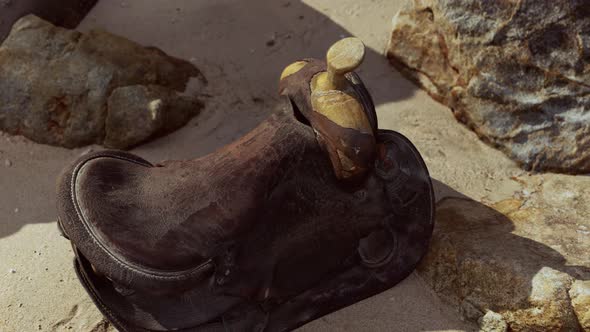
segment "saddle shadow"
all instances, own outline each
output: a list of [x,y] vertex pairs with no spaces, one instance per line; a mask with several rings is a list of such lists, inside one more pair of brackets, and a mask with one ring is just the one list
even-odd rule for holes
[[[465,196],[437,180],[433,180],[438,201],[437,205],[435,229],[429,252],[418,269],[419,273],[439,295],[465,310],[465,306],[473,307],[483,314],[487,308],[494,311],[524,309],[532,309],[540,303],[531,303],[531,297],[550,299],[553,294],[544,292],[544,287],[556,287],[567,293],[564,287],[560,288],[561,272],[577,280],[590,280],[590,267],[570,264],[561,253],[545,244],[523,236],[518,236],[515,232],[523,233],[533,225],[544,223],[541,227],[553,227],[547,223],[546,216],[536,215],[521,206],[518,200],[509,200],[500,202],[491,207],[475,201]],[[559,237],[545,238],[550,245],[571,244],[572,239]],[[543,230],[535,230],[531,236],[541,236]],[[569,252],[570,256],[577,257],[575,253]],[[568,299],[568,294],[560,294]]]

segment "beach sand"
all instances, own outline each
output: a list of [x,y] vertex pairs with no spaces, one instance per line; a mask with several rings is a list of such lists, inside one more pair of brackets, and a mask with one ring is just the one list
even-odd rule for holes
[[[367,57],[359,72],[375,99],[381,128],[395,129],[409,137],[423,154],[433,177],[446,185],[437,185],[437,199],[453,194],[450,188],[477,200],[486,199],[497,200],[511,196],[515,185],[507,178],[520,170],[501,153],[481,143],[473,133],[455,121],[449,109],[435,102],[392,69],[382,55],[388,41],[391,18],[404,1],[384,0],[365,1],[343,0],[271,1],[205,0],[101,0],[80,25],[82,31],[101,28],[143,44],[155,46],[172,55],[192,61],[209,79],[203,113],[177,132],[137,148],[133,152],[153,162],[165,159],[185,159],[201,156],[243,135],[266,117],[277,99],[277,81],[283,67],[302,57],[324,57],[328,47],[340,38],[352,35],[360,37],[367,45]],[[102,149],[97,146],[70,150],[33,143],[24,138],[0,135],[0,331],[104,331],[111,330],[79,284],[72,268],[73,255],[68,241],[59,236],[56,225],[55,181],[62,168],[81,154]],[[461,320],[457,309],[442,302],[414,272],[396,287],[379,295],[308,324],[301,331],[473,331],[476,327]]]

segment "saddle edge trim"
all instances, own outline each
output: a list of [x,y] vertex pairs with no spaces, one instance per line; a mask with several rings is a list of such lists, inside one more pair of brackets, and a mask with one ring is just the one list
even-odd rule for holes
[[135,274],[139,274],[149,278],[164,280],[185,280],[199,274],[207,273],[214,265],[212,259],[207,260],[194,267],[188,269],[177,271],[167,271],[150,268],[128,261],[109,250],[96,234],[83,215],[77,201],[76,192],[76,187],[77,177],[79,173],[88,162],[102,158],[113,158],[137,164],[142,166],[151,167],[152,165],[147,162],[143,163],[120,155],[112,154],[108,151],[101,151],[87,157],[81,162],[77,163],[71,174],[70,185],[70,200],[73,206],[78,220],[82,225],[87,234],[96,247],[100,249],[105,254],[118,266]]

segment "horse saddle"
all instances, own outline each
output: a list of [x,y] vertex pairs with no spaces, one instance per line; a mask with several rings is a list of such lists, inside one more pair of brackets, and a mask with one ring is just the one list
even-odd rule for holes
[[433,190],[426,167],[417,150],[406,138],[397,132],[379,129],[372,99],[354,70],[362,60],[365,48],[357,38],[347,38],[333,45],[328,52],[327,60],[305,59],[289,65],[281,74],[278,110],[244,137],[210,154],[189,161],[169,161],[153,164],[131,153],[107,150],[85,155],[64,170],[58,184],[59,228],[71,242],[75,253],[75,269],[81,282],[96,305],[113,326],[122,331],[288,331],[329,313],[391,288],[411,273],[426,252],[433,228]]

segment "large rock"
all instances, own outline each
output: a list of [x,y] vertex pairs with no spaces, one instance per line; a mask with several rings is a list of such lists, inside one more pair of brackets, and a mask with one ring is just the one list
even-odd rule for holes
[[[483,330],[501,330],[504,321],[509,331],[590,331],[590,207],[586,205],[590,196],[590,178],[579,179],[579,184],[572,185],[570,181],[561,181],[559,177],[531,184],[529,189],[513,198],[486,205],[464,197],[448,197],[438,202],[436,225],[430,251],[418,269],[419,273],[442,298],[458,307],[465,318],[475,322],[479,321]],[[515,180],[524,182],[530,180],[526,176]]]
[[393,18],[393,29],[387,57],[401,72],[416,82],[434,98],[451,107],[457,119],[468,125],[484,140],[500,148],[527,169],[556,171],[570,173],[590,173],[590,5],[585,0],[509,0],[505,1],[463,0],[412,0]]
[[184,93],[191,77],[202,79],[200,72],[189,62],[173,58],[154,48],[145,48],[124,38],[100,31],[92,31],[86,34],[53,26],[49,23],[34,16],[26,16],[18,21],[0,48],[0,129],[12,134],[23,135],[37,142],[71,148],[96,143],[112,148],[125,149],[172,131],[182,126],[201,109],[201,105],[195,96]]

